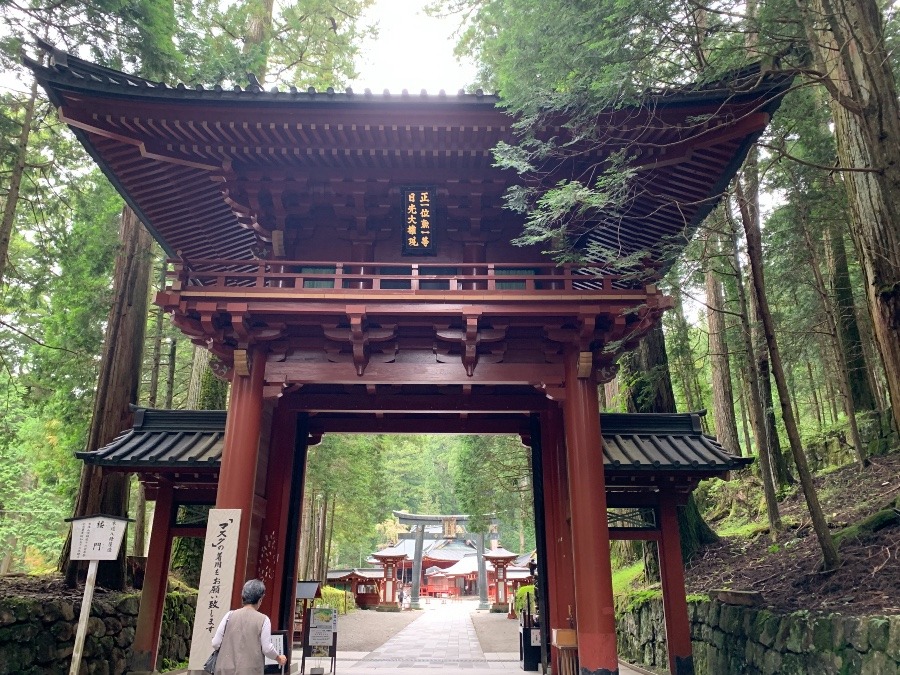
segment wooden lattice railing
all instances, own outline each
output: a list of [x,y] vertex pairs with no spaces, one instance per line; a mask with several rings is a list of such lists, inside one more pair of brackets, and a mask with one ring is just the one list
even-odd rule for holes
[[429,291],[460,292],[472,291],[508,293],[513,290],[534,293],[595,292],[599,294],[625,290],[644,290],[644,283],[623,275],[606,274],[600,267],[585,264],[465,263],[367,263],[279,260],[170,259],[170,290],[213,290],[231,288],[242,292],[290,290],[321,293],[342,292],[349,290],[374,290],[392,294]]

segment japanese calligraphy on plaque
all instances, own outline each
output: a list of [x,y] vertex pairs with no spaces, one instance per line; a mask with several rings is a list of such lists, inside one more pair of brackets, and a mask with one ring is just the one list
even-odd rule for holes
[[434,255],[436,251],[433,233],[434,215],[434,190],[427,188],[404,188],[403,193],[404,221],[403,238],[403,255]]
[[231,599],[236,563],[238,534],[240,526],[241,509],[211,509],[208,516],[206,537],[204,547],[195,618],[189,663],[189,670],[202,671],[203,665],[211,650],[211,641],[220,622],[231,606]]
[[112,516],[100,515],[88,517],[78,517],[69,519],[72,523],[72,539],[70,556],[71,560],[88,560],[107,561],[116,559],[125,533],[126,525],[129,519]]

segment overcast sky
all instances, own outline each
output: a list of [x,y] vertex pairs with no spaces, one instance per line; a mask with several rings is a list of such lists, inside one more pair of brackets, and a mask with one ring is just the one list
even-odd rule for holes
[[365,44],[357,66],[360,76],[350,84],[355,89],[371,88],[376,94],[386,89],[398,94],[404,89],[417,95],[424,88],[430,93],[436,93],[441,89],[452,94],[462,88],[469,89],[477,71],[473,63],[459,64],[453,54],[455,40],[453,33],[457,27],[456,18],[440,19],[427,16],[423,10],[428,0],[377,0],[363,19],[369,23],[377,23],[379,31],[378,39]]

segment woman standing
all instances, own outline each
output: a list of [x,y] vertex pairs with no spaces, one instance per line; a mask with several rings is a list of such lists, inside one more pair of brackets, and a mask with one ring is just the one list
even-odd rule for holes
[[245,582],[241,595],[243,604],[241,609],[228,612],[220,624],[212,641],[212,647],[219,650],[215,671],[216,675],[263,675],[266,657],[275,660],[282,666],[286,663],[287,657],[278,653],[272,644],[270,619],[258,611],[260,603],[265,593],[265,585],[258,578]]

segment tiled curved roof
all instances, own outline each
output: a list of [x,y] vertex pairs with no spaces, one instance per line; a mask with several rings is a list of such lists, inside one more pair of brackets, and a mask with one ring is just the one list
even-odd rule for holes
[[[480,209],[501,213],[506,220],[520,217],[501,208],[503,190],[520,179],[497,168],[492,150],[499,142],[514,142],[514,119],[497,107],[498,98],[478,93],[453,95],[383,94],[288,89],[266,91],[255,82],[244,88],[169,86],[93,64],[41,44],[52,55],[47,66],[26,58],[27,64],[81,142],[169,254],[179,251],[188,259],[212,258],[251,259],[254,248],[283,226],[289,230],[320,206],[319,186],[307,185],[306,178],[325,176],[334,195],[326,206],[341,211],[366,180],[364,196],[382,210],[391,206],[381,181],[385,176],[418,176],[448,191],[447,208],[469,208],[468,193],[477,192],[491,204]],[[626,259],[638,252],[663,270],[713,208],[790,85],[790,76],[764,73],[757,67],[730,76],[728,83],[705,84],[649,93],[640,106],[598,114],[597,136],[568,162],[547,176],[552,182],[580,177],[619,151],[633,157],[637,172],[627,208],[595,214],[580,243],[588,260],[604,264],[610,254]],[[564,122],[547,124],[545,135],[566,134]]]
[[[733,456],[726,452],[716,440],[703,434],[698,414],[622,414],[600,413],[600,422],[603,438],[604,465],[608,474],[642,472],[722,473],[748,465],[753,459]],[[202,467],[218,472],[221,459],[226,415],[226,411],[196,411],[137,409],[134,426],[108,445],[93,452],[75,453],[87,463],[136,470],[177,471]],[[413,540],[404,540],[397,545],[412,550]]]

